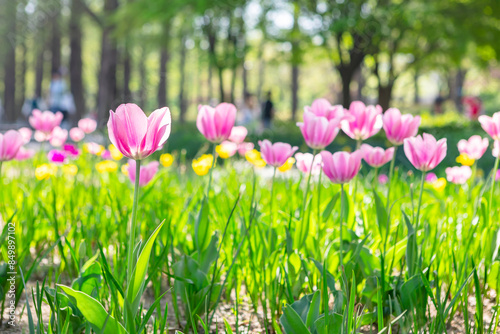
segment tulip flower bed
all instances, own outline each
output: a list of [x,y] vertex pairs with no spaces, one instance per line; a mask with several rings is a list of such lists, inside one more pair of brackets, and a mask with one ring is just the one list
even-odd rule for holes
[[[305,109],[303,121],[297,124],[310,151],[304,152],[286,143],[263,140],[256,145],[246,142],[247,129],[234,125],[237,111],[233,105],[200,106],[196,125],[213,152],[202,152],[191,162],[178,155],[161,152],[173,127],[168,108],[157,109],[147,117],[137,105],[125,104],[111,112],[107,128],[110,141],[99,144],[85,138],[97,129],[93,120],[81,119],[79,126],[67,131],[60,128],[61,115],[37,111],[30,117],[35,139],[43,144],[37,151],[24,148],[33,135],[30,128],[0,134],[0,194],[1,234],[0,295],[2,299],[3,328],[24,326],[24,332],[37,333],[320,333],[498,333],[500,274],[500,190],[496,187],[500,134],[500,113],[478,118],[484,132],[459,141],[457,163],[433,174],[448,153],[446,139],[419,132],[420,117],[353,102],[348,110],[319,99]],[[357,149],[352,152],[327,150],[341,131],[351,138]],[[481,173],[476,164],[486,153],[497,157],[490,173]],[[383,149],[363,142],[382,131],[392,146]],[[17,315],[10,318],[10,303],[17,305]],[[401,167],[412,164],[412,170]]]

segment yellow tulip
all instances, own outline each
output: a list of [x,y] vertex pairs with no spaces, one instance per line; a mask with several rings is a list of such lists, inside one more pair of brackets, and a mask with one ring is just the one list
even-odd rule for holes
[[117,161],[122,159],[123,158],[123,154],[112,144],[111,143],[108,147],[108,149],[113,160],[117,160]]
[[287,159],[287,160],[282,166],[278,167],[278,170],[281,172],[285,172],[291,169],[293,166],[295,162],[295,158],[291,157]]
[[62,168],[63,174],[70,176],[74,176],[76,175],[78,171],[78,167],[76,165],[72,164],[67,164],[69,165],[64,165]]
[[248,151],[245,153],[245,157],[247,160],[249,162],[255,166],[261,168],[266,166],[266,162],[261,158],[261,153],[255,149]]
[[435,181],[432,184],[432,186],[436,191],[441,192],[443,191],[447,184],[447,180],[445,178],[441,177],[442,178],[439,178]]
[[160,156],[160,162],[162,166],[167,167],[171,166],[174,161],[174,157],[170,154],[169,153],[165,153]]
[[206,175],[209,171],[213,163],[213,156],[210,154],[205,154],[200,157],[201,158],[195,159],[194,159],[192,163],[192,167],[196,174],[200,176]]
[[456,158],[456,162],[457,162],[465,166],[471,166],[474,164],[475,160],[469,157],[466,153],[462,153]]
[[53,164],[43,164],[38,166],[35,170],[35,177],[39,180],[46,180],[50,178],[50,176],[52,176],[56,174],[57,170],[57,166]]
[[128,163],[121,166],[121,171],[124,175],[129,176],[128,167],[129,169],[129,165]]
[[115,161],[105,160],[100,162],[95,165],[96,168],[99,173],[110,172],[115,172],[118,168],[118,166]]

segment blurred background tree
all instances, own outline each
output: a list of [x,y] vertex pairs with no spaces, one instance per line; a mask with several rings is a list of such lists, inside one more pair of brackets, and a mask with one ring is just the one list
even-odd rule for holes
[[3,122],[24,122],[32,107],[48,100],[52,73],[60,72],[73,98],[75,120],[86,114],[94,115],[103,126],[110,110],[125,101],[137,103],[149,111],[168,104],[176,119],[182,122],[195,118],[197,104],[225,101],[241,105],[245,95],[251,92],[261,104],[267,91],[272,91],[278,118],[297,120],[300,110],[315,98],[323,97],[346,106],[355,98],[384,107],[396,106],[416,111],[430,106],[438,96],[453,102],[452,108],[462,110],[461,99],[464,95],[480,95],[484,100],[487,111],[500,103],[500,98],[494,96],[499,87],[500,31],[500,2],[492,0],[453,0],[437,1],[415,0],[224,0],[0,0],[2,19],[0,23],[3,46],[0,50],[0,92]]

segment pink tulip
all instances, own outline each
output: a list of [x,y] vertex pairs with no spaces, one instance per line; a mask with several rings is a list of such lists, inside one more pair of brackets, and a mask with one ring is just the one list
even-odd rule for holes
[[116,113],[110,110],[110,117],[108,123],[108,130],[111,143],[125,156],[135,160],[140,160],[147,157],[159,149],[166,141],[170,135],[171,127],[171,117],[170,110],[166,107],[153,111],[148,118],[140,107],[134,104],[122,104],[116,109]]
[[431,173],[427,173],[425,179],[426,182],[432,183],[438,180],[438,179],[435,173],[429,172]]
[[279,142],[273,144],[268,140],[259,141],[262,158],[268,165],[275,167],[280,167],[299,149],[295,145],[293,148],[290,144]]
[[50,111],[46,111],[42,112],[36,108],[32,113],[32,116],[29,117],[29,123],[34,129],[43,133],[46,135],[49,135],[55,127],[59,126],[63,118],[63,114],[60,112],[56,112],[55,114]]
[[236,107],[232,104],[226,103],[222,103],[213,108],[207,105],[198,105],[197,127],[200,132],[204,135],[207,140],[214,143],[219,143],[229,138],[236,119]]
[[307,145],[314,149],[323,149],[333,142],[339,131],[340,119],[336,119],[328,120],[326,117],[318,116],[310,112],[306,111],[304,114],[304,122],[297,123],[297,125],[300,129]]
[[63,145],[66,141],[68,137],[68,131],[57,126],[53,130],[49,137],[50,144],[55,147],[59,147]]
[[237,144],[239,144],[243,143],[248,133],[248,130],[243,126],[234,126],[232,129],[229,137],[228,140],[233,142]]
[[432,170],[445,158],[447,150],[447,142],[446,138],[440,139],[438,142],[431,134],[424,133],[423,136],[412,137],[404,140],[404,152],[409,160],[415,168],[424,172]]
[[498,157],[500,152],[500,142],[499,140],[495,140],[494,142],[494,146],[492,151],[492,155],[495,157]]
[[[154,161],[146,165],[140,167],[139,186],[144,186],[148,184],[152,179],[156,173],[158,169],[159,165],[159,161]],[[132,183],[135,183],[136,177],[136,160],[129,160],[128,165],[129,165],[128,170],[128,175]]]
[[353,117],[351,119],[342,121],[342,129],[350,138],[358,140],[364,140],[378,133],[382,127],[382,108],[379,106],[366,106],[362,101],[353,101],[350,106],[348,114]]
[[487,138],[482,138],[478,135],[473,135],[467,140],[463,139],[458,142],[457,146],[460,153],[465,153],[470,158],[476,160],[480,159],[483,155],[489,146],[489,142]]
[[63,147],[64,152],[65,152],[72,156],[73,157],[78,157],[80,154],[80,149],[79,151],[75,145],[67,144],[65,144]]
[[226,140],[219,144],[220,147],[220,151],[217,147],[217,152],[221,158],[226,159],[235,155],[238,149],[238,145],[235,143],[231,141]]
[[18,131],[22,136],[25,144],[29,143],[31,140],[32,135],[33,133],[31,129],[26,127],[23,127],[18,130]]
[[484,115],[480,116],[478,119],[481,124],[482,128],[495,140],[500,140],[500,112],[497,112],[491,117]]
[[78,122],[78,128],[80,128],[85,134],[89,134],[95,131],[97,127],[97,122],[94,120],[90,118],[83,118],[85,119],[80,119]]
[[353,179],[357,174],[360,168],[362,156],[363,155],[361,151],[358,150],[352,153],[346,152],[336,152],[333,154],[327,151],[322,151],[321,155],[323,163],[323,171],[327,177],[332,181],[330,182],[341,184],[346,183]]
[[453,167],[448,167],[445,171],[447,175],[447,180],[450,182],[457,184],[465,184],[472,174],[472,169],[468,166],[455,166]]
[[[311,175],[317,175],[320,173],[322,166],[322,159],[320,153],[315,156],[310,153],[300,153],[300,152],[295,154],[296,164],[297,167],[302,173],[307,174],[311,173]],[[312,165],[312,171],[311,168],[311,163]]]
[[401,112],[396,108],[390,108],[384,113],[383,118],[383,127],[387,137],[389,141],[393,144],[397,146],[402,145],[405,139],[417,135],[421,120],[420,116],[415,116],[408,114],[401,115]]
[[35,151],[32,149],[26,149],[25,147],[21,146],[18,151],[15,157],[15,160],[20,161],[27,160],[31,158],[35,155]]
[[48,152],[47,156],[49,160],[50,161],[57,164],[61,164],[65,162],[67,156],[66,152],[59,150],[55,150],[55,149]]
[[321,98],[313,101],[312,105],[304,107],[304,111],[312,113],[317,116],[327,118],[328,120],[337,119],[341,120],[342,118],[348,117],[342,105],[338,105],[332,106],[329,101],[323,98]]
[[385,150],[380,147],[373,147],[367,144],[363,144],[361,147],[361,151],[363,154],[363,158],[371,167],[378,168],[382,166],[387,163],[393,159],[395,147],[392,147]]
[[381,174],[378,176],[378,180],[379,184],[386,184],[389,180],[388,176],[385,174]]
[[84,139],[85,135],[84,131],[77,127],[75,127],[71,129],[70,128],[69,135],[72,141],[77,142],[79,142]]
[[243,157],[245,157],[246,152],[250,151],[254,149],[254,144],[249,142],[244,142],[238,145],[238,153]]
[[21,146],[23,145],[24,141],[23,137],[20,132],[14,130],[10,130],[3,134],[0,133],[0,162],[7,161],[11,160],[15,158]]

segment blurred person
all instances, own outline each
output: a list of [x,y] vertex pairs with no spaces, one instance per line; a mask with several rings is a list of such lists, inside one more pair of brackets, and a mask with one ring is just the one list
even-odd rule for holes
[[246,91],[244,95],[244,100],[241,109],[241,114],[239,121],[238,120],[239,125],[245,126],[249,132],[256,132],[258,125],[258,115],[259,111],[256,107],[254,95]]
[[263,125],[264,129],[270,129],[272,125],[272,121],[274,117],[274,107],[273,103],[271,99],[271,91],[268,91],[266,101],[263,103],[262,108],[262,117]]
[[49,92],[49,102],[50,110],[55,114],[58,110],[64,115],[63,121],[67,120],[69,114],[74,112],[74,105],[72,96],[70,92],[69,92],[61,74],[59,71],[53,71],[52,76]]
[[443,111],[442,107],[445,100],[445,99],[440,92],[438,96],[436,98],[433,105],[434,109],[434,113],[437,114],[441,114]]

